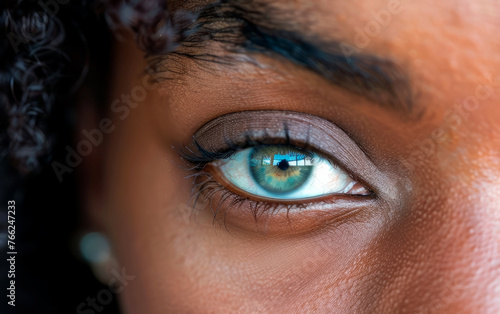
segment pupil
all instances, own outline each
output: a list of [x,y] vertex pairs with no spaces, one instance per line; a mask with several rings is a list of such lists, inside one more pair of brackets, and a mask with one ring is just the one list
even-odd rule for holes
[[279,169],[283,170],[283,171],[288,169],[289,168],[289,164],[287,160],[285,159],[283,160],[281,160],[277,165]]

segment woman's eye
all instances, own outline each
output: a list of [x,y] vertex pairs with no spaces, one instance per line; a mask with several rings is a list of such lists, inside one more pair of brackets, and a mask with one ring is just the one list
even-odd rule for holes
[[311,198],[334,194],[361,195],[369,195],[370,191],[354,180],[342,169],[328,160],[314,153],[290,146],[280,145],[264,145],[243,150],[234,154],[229,158],[212,162],[218,173],[229,187],[257,197],[270,198],[280,200],[295,200]]

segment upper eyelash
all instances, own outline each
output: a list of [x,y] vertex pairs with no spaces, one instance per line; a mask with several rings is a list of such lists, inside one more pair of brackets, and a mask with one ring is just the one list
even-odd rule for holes
[[276,145],[276,144],[293,146],[307,151],[311,149],[308,143],[292,143],[289,133],[288,125],[284,121],[283,125],[283,129],[285,133],[285,140],[278,143],[275,138],[266,134],[262,137],[258,138],[251,138],[249,131],[244,135],[245,141],[241,143],[237,144],[232,141],[228,138],[223,139],[226,141],[227,148],[217,151],[210,151],[201,146],[195,137],[193,137],[193,142],[192,146],[196,147],[197,152],[193,151],[189,146],[184,146],[179,153],[182,159],[194,166],[193,169],[203,169],[206,164],[219,159],[225,159],[229,158],[236,153],[244,149],[264,145]]
[[197,168],[206,164],[213,161],[220,159],[225,159],[230,157],[242,148],[230,147],[221,151],[210,151],[204,148],[200,145],[196,139],[193,139],[193,143],[197,150],[197,152],[193,151],[190,147],[184,146],[179,153],[182,159],[193,165]]

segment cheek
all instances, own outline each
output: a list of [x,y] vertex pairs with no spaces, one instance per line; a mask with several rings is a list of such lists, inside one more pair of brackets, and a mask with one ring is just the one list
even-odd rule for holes
[[174,262],[169,245],[173,242],[175,228],[182,227],[183,217],[172,215],[188,197],[184,192],[189,191],[189,182],[182,179],[171,162],[175,157],[159,140],[139,107],[126,120],[116,122],[117,128],[110,136],[106,149],[107,153],[104,169],[104,179],[103,222],[111,239],[113,249],[121,266],[126,268],[126,273],[136,277],[124,289],[120,296],[127,312],[134,313],[157,313],[162,307],[162,299],[154,296],[163,295],[170,282],[169,266]]

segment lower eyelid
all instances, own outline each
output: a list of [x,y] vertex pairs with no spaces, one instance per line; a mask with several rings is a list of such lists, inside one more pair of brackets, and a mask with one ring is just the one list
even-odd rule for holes
[[309,203],[279,203],[253,200],[236,194],[220,184],[211,177],[211,181],[200,193],[209,198],[201,197],[202,202],[199,209],[213,213],[213,218],[230,231],[235,229],[250,232],[263,232],[267,235],[289,233],[292,229],[294,233],[305,233],[313,230],[317,230],[327,225],[334,226],[342,224],[359,216],[364,217],[370,216],[374,211],[365,212],[370,207],[375,206],[375,195],[359,196],[331,195],[321,200]]

